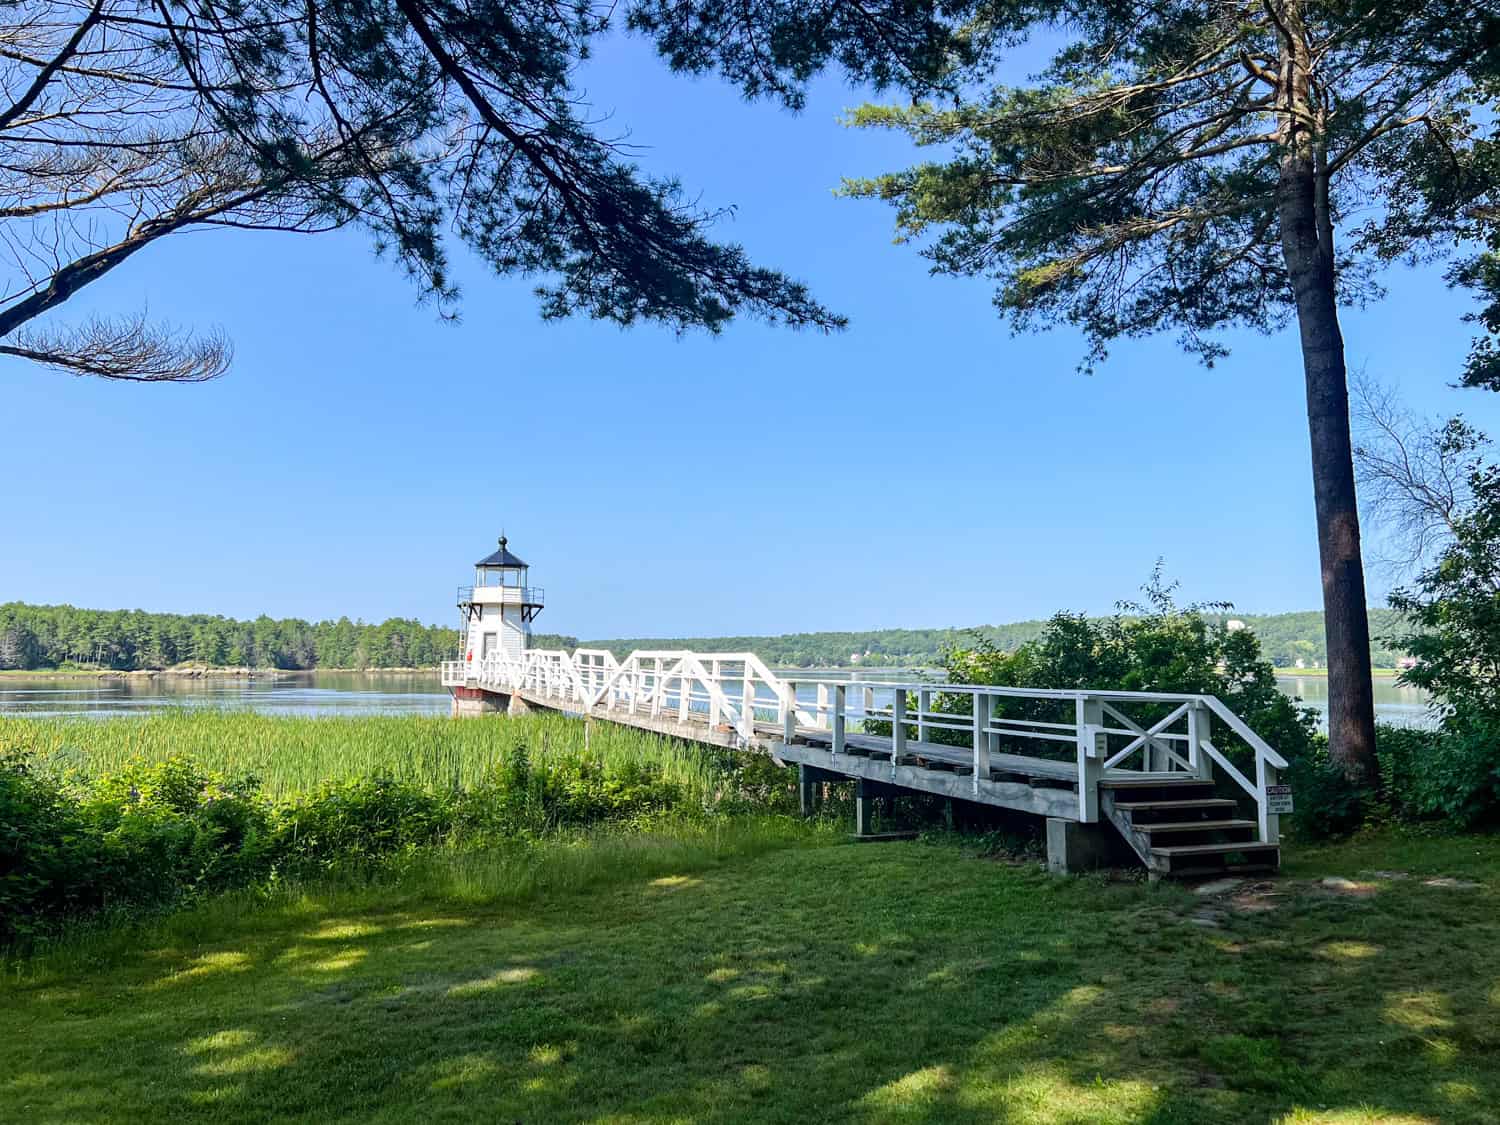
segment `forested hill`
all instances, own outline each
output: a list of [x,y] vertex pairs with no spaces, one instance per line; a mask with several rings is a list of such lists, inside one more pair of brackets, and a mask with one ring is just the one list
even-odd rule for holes
[[343,619],[312,623],[299,619],[273,619],[264,615],[248,622],[217,616],[78,609],[68,605],[40,606],[16,602],[0,604],[0,669],[46,669],[77,665],[122,670],[165,668],[184,663],[224,667],[267,667],[280,669],[426,667],[452,655],[458,646],[458,630],[395,617],[377,625]]
[[[0,605],[0,669],[51,669],[75,664],[121,670],[164,668],[183,663],[287,669],[429,667],[457,652],[458,630],[400,618],[374,625],[346,618],[318,622],[262,616],[249,622],[218,616],[93,610],[12,602]],[[588,647],[607,648],[621,656],[636,648],[687,648],[703,651],[753,651],[777,666],[925,666],[937,663],[945,646],[972,644],[975,631],[1006,651],[1038,636],[1045,623],[1038,620],[974,628],[898,629],[757,636],[611,639],[581,642]],[[1325,654],[1321,612],[1230,616],[1255,629],[1268,656],[1279,666],[1323,666]],[[1401,654],[1384,640],[1400,628],[1392,610],[1371,610],[1374,665],[1391,669]],[[572,636],[536,634],[533,647],[577,647],[580,642]]]
[[[854,632],[828,632],[759,636],[609,639],[580,642],[587,647],[607,648],[620,657],[637,648],[686,648],[701,651],[754,651],[766,662],[780,666],[810,667],[862,665],[923,666],[937,663],[945,647],[971,645],[976,632],[1004,651],[1012,649],[1039,635],[1046,622],[1034,620],[1002,625],[984,625],[973,628],[895,629]],[[1215,620],[1240,620],[1257,633],[1268,657],[1279,667],[1295,667],[1300,658],[1304,667],[1321,667],[1326,663],[1322,613],[1311,611],[1271,615],[1231,614]],[[1401,654],[1386,639],[1401,629],[1394,611],[1371,608],[1372,658],[1378,668],[1393,668]],[[534,638],[535,646],[575,647],[578,642],[573,637]]]

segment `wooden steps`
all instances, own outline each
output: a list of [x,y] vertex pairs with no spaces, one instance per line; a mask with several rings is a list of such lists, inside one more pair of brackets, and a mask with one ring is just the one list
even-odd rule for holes
[[1276,871],[1279,867],[1279,846],[1253,841],[1150,848],[1151,870],[1158,874],[1178,877],[1266,871]]
[[1214,783],[1194,778],[1104,779],[1100,789],[1100,811],[1114,824],[1154,877],[1181,877],[1244,872],[1276,871],[1279,867],[1279,846],[1260,842],[1257,822],[1237,816],[1238,802],[1213,796]]
[[1247,831],[1253,835],[1257,829],[1256,822],[1246,819],[1225,819],[1162,823],[1150,823],[1136,825],[1137,829],[1154,837],[1158,835],[1209,832],[1238,832]]
[[1154,848],[1153,852],[1170,857],[1206,855],[1222,855],[1237,852],[1253,853],[1258,852],[1275,852],[1279,850],[1278,845],[1253,842],[1228,843],[1163,847]]
[[1174,813],[1232,811],[1238,807],[1234,800],[1225,798],[1203,798],[1190,800],[1156,801],[1115,803],[1114,807],[1123,811],[1135,813],[1151,812]]
[[[1099,819],[1108,819],[1154,878],[1277,870],[1280,848],[1260,842],[1258,822],[1244,817],[1239,802],[1219,795],[1215,782],[1192,776],[1135,774],[1109,770],[1099,781]],[[980,792],[969,787],[976,759],[972,749],[909,739],[901,747],[899,763],[893,763],[890,738],[853,733],[846,735],[843,754],[832,756],[829,731],[798,727],[797,738],[781,747],[788,760],[835,777],[852,777],[866,783],[966,799]],[[990,767],[980,775],[994,788],[984,790],[989,803],[1062,819],[1078,818],[1076,762],[991,752],[979,756]]]

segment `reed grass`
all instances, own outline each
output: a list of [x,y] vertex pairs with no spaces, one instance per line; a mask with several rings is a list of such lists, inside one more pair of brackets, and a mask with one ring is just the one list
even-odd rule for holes
[[265,793],[275,799],[309,792],[324,782],[386,775],[437,790],[467,788],[487,777],[522,746],[534,764],[588,757],[614,775],[631,766],[651,766],[695,796],[710,797],[722,780],[724,755],[643,731],[547,714],[474,720],[419,716],[300,717],[267,715],[248,711],[210,712],[184,710],[101,720],[81,718],[0,718],[0,751],[20,751],[49,772],[94,775],[116,772],[128,764],[185,754],[208,769],[229,776],[256,775]]

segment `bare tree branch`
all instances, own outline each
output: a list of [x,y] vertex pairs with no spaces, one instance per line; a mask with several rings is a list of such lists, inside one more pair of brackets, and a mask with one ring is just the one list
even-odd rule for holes
[[1368,520],[1385,531],[1386,549],[1378,561],[1391,573],[1404,577],[1428,564],[1453,537],[1456,526],[1471,502],[1470,476],[1489,444],[1488,438],[1459,417],[1442,420],[1420,419],[1402,404],[1394,390],[1361,372],[1350,378],[1351,411],[1356,437],[1354,453],[1362,503]]
[[228,370],[234,352],[231,344],[219,329],[199,337],[159,324],[150,324],[144,314],[117,320],[93,317],[78,327],[22,331],[14,335],[9,342],[0,342],[0,354],[24,359],[76,375],[131,382],[204,382],[218,377]]

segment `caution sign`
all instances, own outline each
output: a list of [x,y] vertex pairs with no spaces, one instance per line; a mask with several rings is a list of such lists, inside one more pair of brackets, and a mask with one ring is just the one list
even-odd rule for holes
[[1289,814],[1294,811],[1292,789],[1290,785],[1282,784],[1266,786],[1267,810],[1269,814]]

